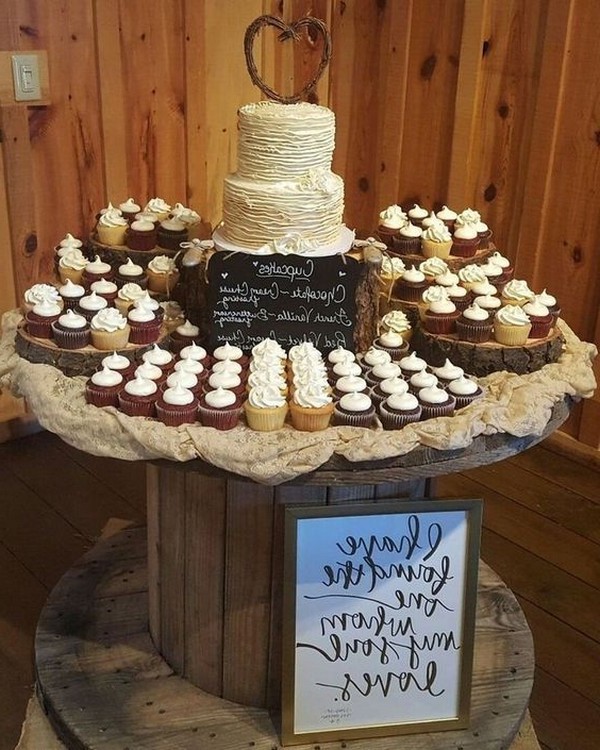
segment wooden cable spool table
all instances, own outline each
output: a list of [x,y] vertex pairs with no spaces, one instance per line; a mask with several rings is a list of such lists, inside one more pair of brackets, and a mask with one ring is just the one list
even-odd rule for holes
[[[190,748],[275,750],[281,746],[268,709],[278,710],[280,690],[283,520],[286,503],[318,505],[430,497],[432,478],[497,461],[525,450],[549,435],[568,417],[570,400],[557,402],[543,434],[518,438],[505,434],[478,437],[468,448],[443,452],[421,446],[405,456],[362,466],[337,457],[294,483],[276,486],[259,485],[196,460],[181,464],[164,460],[147,464],[148,529],[129,531],[96,547],[60,581],[42,612],[36,638],[36,663],[39,696],[57,732],[70,748],[153,749]],[[533,679],[534,661],[531,634],[516,599],[494,572],[481,562],[477,609],[471,719],[468,730],[320,744],[321,749],[343,747],[359,750],[501,749],[510,747],[526,711]]]

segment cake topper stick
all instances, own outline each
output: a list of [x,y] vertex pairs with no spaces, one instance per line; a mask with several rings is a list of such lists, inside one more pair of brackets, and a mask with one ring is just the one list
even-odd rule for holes
[[[331,36],[325,23],[319,19],[310,16],[299,19],[290,24],[277,17],[269,15],[263,15],[254,20],[246,31],[244,41],[244,48],[247,68],[253,83],[257,86],[271,99],[286,104],[295,103],[303,99],[307,93],[315,87],[331,58]],[[281,31],[278,37],[279,41],[283,42],[287,40],[299,41],[299,31],[304,28],[312,29],[322,36],[324,43],[319,66],[314,76],[300,91],[289,96],[284,96],[271,89],[261,78],[255,63],[253,53],[254,40],[259,31],[267,26],[273,26]]]

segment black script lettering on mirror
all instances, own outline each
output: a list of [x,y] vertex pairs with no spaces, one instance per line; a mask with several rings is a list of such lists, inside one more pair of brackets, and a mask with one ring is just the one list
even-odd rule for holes
[[354,350],[353,338],[356,315],[356,290],[363,264],[353,258],[338,256],[311,258],[297,256],[269,255],[260,256],[242,253],[230,253],[219,251],[212,256],[208,265],[209,303],[212,314],[210,344],[213,348],[226,342],[238,346],[247,352],[264,338],[274,338],[287,350],[295,344],[310,341],[325,354],[339,346]]

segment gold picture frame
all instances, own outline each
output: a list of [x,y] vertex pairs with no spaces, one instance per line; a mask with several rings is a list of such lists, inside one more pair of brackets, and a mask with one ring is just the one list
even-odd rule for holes
[[469,720],[482,507],[481,499],[431,500],[325,506],[287,506],[285,514],[285,544],[283,604],[281,732],[283,745],[376,737],[467,728]]

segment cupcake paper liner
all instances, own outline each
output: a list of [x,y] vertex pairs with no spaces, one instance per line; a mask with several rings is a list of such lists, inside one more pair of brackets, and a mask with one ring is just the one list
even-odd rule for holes
[[91,330],[91,341],[93,346],[97,349],[104,351],[112,351],[125,348],[128,342],[130,329],[128,324],[125,328],[112,332]]
[[389,430],[395,430],[400,429],[408,424],[420,421],[422,416],[422,409],[420,406],[413,410],[405,412],[392,411],[386,408],[385,401],[379,405],[379,412],[380,420],[384,429]]
[[434,334],[452,334],[456,329],[456,322],[459,314],[457,310],[454,314],[444,315],[440,314],[436,315],[426,314],[424,320],[424,326],[427,331]]
[[111,406],[118,407],[118,395],[122,387],[122,383],[117,384],[119,385],[107,388],[103,388],[96,386],[93,384],[87,384],[85,388],[85,402],[98,407],[104,407]]
[[329,425],[331,416],[334,409],[333,403],[318,409],[312,409],[301,407],[292,402],[290,405],[290,413],[293,426],[300,431],[314,432],[326,429]]
[[152,417],[155,413],[155,398],[149,398],[137,399],[128,394],[123,390],[121,390],[118,395],[118,408],[124,413],[129,416],[135,416]]
[[553,318],[552,314],[550,314],[543,318],[536,319],[533,315],[530,319],[532,327],[528,338],[537,339],[545,338],[548,336],[553,325]]
[[201,403],[198,409],[200,420],[203,426],[212,427],[222,431],[233,429],[239,422],[242,411],[242,405],[227,409],[213,409]]
[[143,345],[153,343],[157,341],[160,335],[160,324],[144,325],[139,325],[133,322],[130,322],[129,342],[133,344]]
[[334,425],[341,426],[348,426],[369,428],[372,424],[375,417],[375,408],[373,405],[369,410],[362,412],[348,412],[337,405],[334,409],[332,421]]
[[280,407],[262,409],[252,406],[247,400],[244,405],[244,411],[247,424],[252,430],[263,432],[270,432],[283,428],[288,410],[287,402]]
[[460,340],[472,343],[483,343],[487,341],[491,338],[493,325],[490,321],[487,325],[481,325],[466,323],[462,321],[458,320],[456,324],[456,332]]
[[89,344],[90,338],[90,331],[89,327],[77,330],[67,330],[62,328],[58,328],[54,322],[51,326],[54,340],[58,347],[65,349],[72,350],[79,349]]
[[187,404],[183,406],[170,405],[161,400],[156,402],[155,406],[157,419],[166,425],[176,427],[185,424],[190,424],[196,422],[198,417],[198,402],[196,398],[191,404]]
[[531,328],[531,324],[520,326],[515,326],[503,325],[498,323],[494,323],[494,338],[499,343],[508,346],[523,346],[527,341]]
[[422,413],[422,420],[445,416],[452,416],[456,407],[456,401],[453,395],[448,394],[448,401],[442,404],[429,404],[421,403]]

